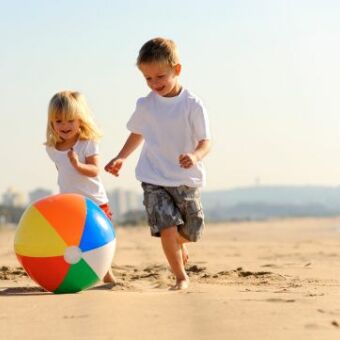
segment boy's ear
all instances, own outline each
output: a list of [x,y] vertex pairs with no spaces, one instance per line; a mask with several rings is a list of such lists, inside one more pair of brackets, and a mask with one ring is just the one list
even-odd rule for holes
[[182,67],[181,64],[176,64],[175,67],[175,72],[177,76],[180,75]]

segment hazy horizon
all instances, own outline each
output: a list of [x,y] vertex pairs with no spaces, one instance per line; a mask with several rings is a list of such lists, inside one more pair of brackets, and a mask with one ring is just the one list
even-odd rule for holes
[[[79,90],[86,96],[104,136],[100,144],[102,166],[118,152],[128,134],[126,124],[138,98],[150,92],[135,64],[138,50],[145,41],[158,35],[174,39],[179,47],[183,69],[181,83],[202,98],[208,110],[213,137],[213,150],[205,160],[208,181],[205,190],[219,190],[256,184],[271,185],[324,185],[337,186],[340,182],[339,104],[340,54],[340,3],[334,0],[268,1],[174,1],[162,7],[158,1],[146,1],[137,4],[133,1],[65,1],[51,2],[30,0],[9,2],[0,0],[0,34],[2,43],[0,58],[2,112],[0,116],[1,167],[0,194],[10,187],[26,193],[38,187],[57,191],[55,166],[48,158],[43,147],[48,101],[54,93],[63,89]],[[117,188],[140,190],[133,172],[140,152],[136,152],[127,162],[119,179],[102,172],[101,176],[108,191]]]

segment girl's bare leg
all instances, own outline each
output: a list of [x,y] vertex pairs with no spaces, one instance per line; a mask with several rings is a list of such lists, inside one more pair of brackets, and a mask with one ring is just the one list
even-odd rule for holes
[[106,283],[116,283],[116,281],[111,269],[111,267],[105,275],[103,279],[103,282]]

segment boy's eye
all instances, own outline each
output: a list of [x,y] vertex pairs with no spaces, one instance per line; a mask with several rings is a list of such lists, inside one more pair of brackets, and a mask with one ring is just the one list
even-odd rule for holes
[[151,77],[146,77],[145,79],[148,81],[152,80],[151,79]]
[[165,76],[164,75],[160,75],[156,78],[161,79]]
[[74,119],[70,119],[69,121],[68,119],[68,123],[73,123],[74,121]]

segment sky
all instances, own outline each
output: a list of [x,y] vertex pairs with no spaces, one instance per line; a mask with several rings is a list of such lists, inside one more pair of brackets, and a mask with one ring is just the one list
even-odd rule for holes
[[[48,1],[18,0],[8,1],[0,0],[0,95],[1,103],[0,126],[0,147],[1,163],[0,194],[10,187],[26,193],[39,187],[57,191],[57,175],[55,167],[47,157],[44,146],[48,103],[53,94],[61,90],[77,90],[84,94],[104,135],[100,143],[100,158],[102,167],[118,153],[128,135],[126,124],[135,106],[136,100],[150,92],[135,64],[137,55],[144,42],[156,36],[171,38],[178,44],[182,65],[181,84],[200,97],[207,108],[213,137],[213,149],[205,159],[207,174],[207,184],[203,190],[220,190],[257,184],[268,185],[340,185],[340,92],[340,2],[335,0],[176,0],[165,2],[147,0],[141,1],[68,0]],[[107,190],[118,188],[140,191],[134,172],[140,149],[126,161],[118,179],[102,171],[101,176]]]

